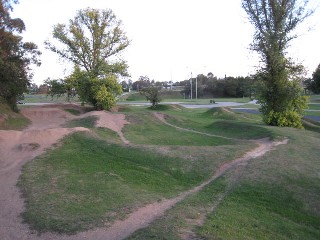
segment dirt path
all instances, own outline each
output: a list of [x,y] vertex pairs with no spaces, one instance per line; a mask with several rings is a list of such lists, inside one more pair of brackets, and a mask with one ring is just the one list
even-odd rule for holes
[[[122,239],[128,236],[137,230],[146,227],[156,219],[161,216],[169,209],[188,196],[197,192],[210,183],[222,175],[228,170],[247,162],[251,159],[261,156],[275,147],[286,142],[270,142],[266,140],[257,141],[258,147],[249,152],[242,157],[234,160],[219,167],[212,177],[200,185],[188,191],[182,193],[177,197],[153,203],[138,209],[129,215],[128,218],[122,221],[116,221],[111,227],[95,229],[70,236],[47,233],[40,235],[31,232],[27,225],[22,223],[20,216],[24,209],[23,199],[21,199],[16,183],[21,172],[21,167],[27,162],[42,154],[48,148],[65,136],[75,131],[88,131],[88,129],[82,128],[61,128],[61,124],[76,117],[58,108],[33,108],[24,110],[22,113],[32,121],[32,125],[27,129],[23,131],[0,131],[0,207],[0,239],[5,240],[19,239],[26,240],[41,240],[39,239],[54,240],[60,239],[62,240],[95,239],[113,240]],[[127,123],[123,115],[103,112],[92,112],[87,114],[95,115],[99,117],[98,126],[110,128],[118,133],[121,138],[127,143],[121,132],[122,127]]]

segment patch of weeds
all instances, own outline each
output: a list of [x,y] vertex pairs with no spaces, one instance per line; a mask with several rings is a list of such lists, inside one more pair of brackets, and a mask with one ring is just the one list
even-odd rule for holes
[[0,129],[5,130],[21,130],[25,128],[30,124],[30,120],[19,114],[15,113],[13,113],[6,117],[3,122],[0,122]]
[[28,151],[32,151],[37,149],[41,146],[37,143],[22,143],[24,144],[20,144],[15,148],[19,151],[27,150]]
[[63,109],[66,111],[76,116],[79,116],[81,113],[79,110],[71,108],[66,108],[68,109]]
[[90,116],[88,117],[77,119],[72,120],[65,124],[65,126],[70,128],[77,127],[94,128],[97,120],[98,119],[97,116]]

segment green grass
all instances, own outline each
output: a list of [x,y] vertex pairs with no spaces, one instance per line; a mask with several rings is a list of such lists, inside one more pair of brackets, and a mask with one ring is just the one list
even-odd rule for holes
[[280,146],[262,157],[251,160],[247,166],[240,166],[236,170],[232,170],[216,181],[210,184],[197,194],[192,195],[171,209],[162,217],[154,222],[149,226],[136,232],[127,239],[179,239],[186,234],[192,233],[192,239],[297,239],[320,239],[320,209],[319,205],[320,193],[320,182],[319,175],[320,165],[318,159],[318,146],[320,142],[319,135],[311,132],[291,129],[278,129],[279,134],[286,134],[290,139],[287,145]]
[[241,156],[253,147],[254,143],[249,140],[267,137],[274,139],[285,137],[289,139],[288,144],[279,146],[262,157],[254,158],[247,164],[232,169],[197,193],[189,196],[147,227],[136,232],[127,239],[180,239],[190,234],[196,239],[320,239],[320,177],[319,149],[320,141],[319,126],[308,127],[304,130],[270,127],[263,125],[260,115],[233,113],[228,109],[219,108],[211,109],[188,109],[178,106],[160,106],[157,111],[165,114],[167,121],[179,127],[240,139],[241,141],[206,136],[181,130],[165,125],[154,116],[155,111],[144,107],[119,106],[119,110],[126,114],[126,118],[130,123],[123,130],[125,136],[133,145],[125,146],[114,131],[94,127],[95,118],[76,119],[68,123],[70,127],[79,126],[90,128],[95,134],[77,133],[65,138],[57,147],[24,166],[19,183],[26,200],[26,210],[23,214],[24,220],[34,229],[40,232],[53,231],[70,234],[88,229],[112,224],[116,219],[123,219],[136,208],[161,199],[174,197],[208,179],[224,163]]
[[10,110],[10,108],[6,105],[2,103],[0,103],[0,130],[21,130],[27,127],[30,123],[30,121],[22,115],[19,113],[14,112]]
[[76,119],[70,121],[65,124],[65,127],[73,128],[74,127],[81,127],[90,128],[94,128],[95,124],[97,120],[97,117],[95,116],[90,116],[88,117]]
[[309,96],[309,101],[315,103],[320,103],[320,95],[313,95]]
[[275,135],[271,128],[269,128],[261,124],[261,116],[255,115],[253,114],[235,113],[229,110],[225,110],[224,108],[213,108],[209,110],[188,110],[177,112],[173,114],[168,117],[167,121],[177,126],[192,129],[199,131],[221,136],[238,139],[255,139],[268,137],[273,139]]
[[63,109],[66,111],[76,116],[78,116],[82,113],[78,110],[73,108],[66,108],[68,109]]
[[309,108],[307,109],[312,110],[320,110],[320,104],[309,104],[308,106]]
[[233,144],[233,141],[217,137],[213,137],[185,131],[177,129],[173,127],[162,124],[152,113],[144,112],[138,113],[132,113],[127,115],[127,118],[131,124],[125,126],[124,131],[125,136],[129,141],[140,144],[165,145],[195,146],[215,146],[229,144]]
[[23,216],[26,222],[38,231],[53,231],[71,233],[97,226],[102,226],[105,221],[112,221],[121,218],[134,208],[164,197],[173,197],[179,192],[187,189],[203,180],[210,175],[208,169],[217,167],[213,162],[220,162],[220,160],[207,159],[212,165],[197,167],[198,163],[191,160],[168,156],[139,148],[121,146],[107,143],[82,133],[76,133],[63,140],[61,147],[51,151],[25,166],[19,181],[19,186],[23,190],[27,206]]
[[[22,102],[27,103],[66,103],[67,101],[67,96],[65,95],[63,95],[59,97],[56,96],[52,98],[52,97],[45,94],[25,94],[24,97],[25,97],[23,101],[22,99]],[[76,97],[69,100],[72,102],[79,101],[78,97]]]
[[311,111],[305,110],[305,114],[304,112],[305,115],[316,116],[320,116],[320,111]]
[[146,101],[146,98],[138,92],[137,93],[133,93],[129,94],[130,95],[126,97],[126,101],[142,101],[142,102]]
[[276,151],[271,152],[267,155],[251,163],[246,171],[243,175],[239,184],[229,196],[224,201],[216,212],[210,214],[206,222],[199,232],[205,236],[216,236],[207,239],[213,239],[217,238],[228,239],[240,238],[245,239],[319,239],[320,235],[320,210],[319,206],[320,192],[320,181],[318,175],[320,168],[318,161],[318,152],[315,150],[320,143],[318,134],[316,139],[312,133],[295,130],[287,130],[290,140],[289,144],[281,147]]

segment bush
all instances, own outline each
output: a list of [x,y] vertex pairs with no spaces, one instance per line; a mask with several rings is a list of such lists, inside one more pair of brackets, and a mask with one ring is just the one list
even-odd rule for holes
[[292,127],[296,128],[303,129],[302,123],[301,121],[301,117],[298,113],[294,111],[278,112],[271,111],[265,115],[264,116],[264,122],[268,124],[273,126],[286,127]]

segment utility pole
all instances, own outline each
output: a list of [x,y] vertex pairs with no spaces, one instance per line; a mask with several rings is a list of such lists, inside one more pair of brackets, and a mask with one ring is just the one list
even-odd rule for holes
[[196,77],[196,101],[197,99],[197,94],[198,96],[197,91],[197,87],[198,89],[197,84],[197,75]]
[[192,101],[192,73],[191,71],[191,76],[190,81],[191,89],[190,98]]

